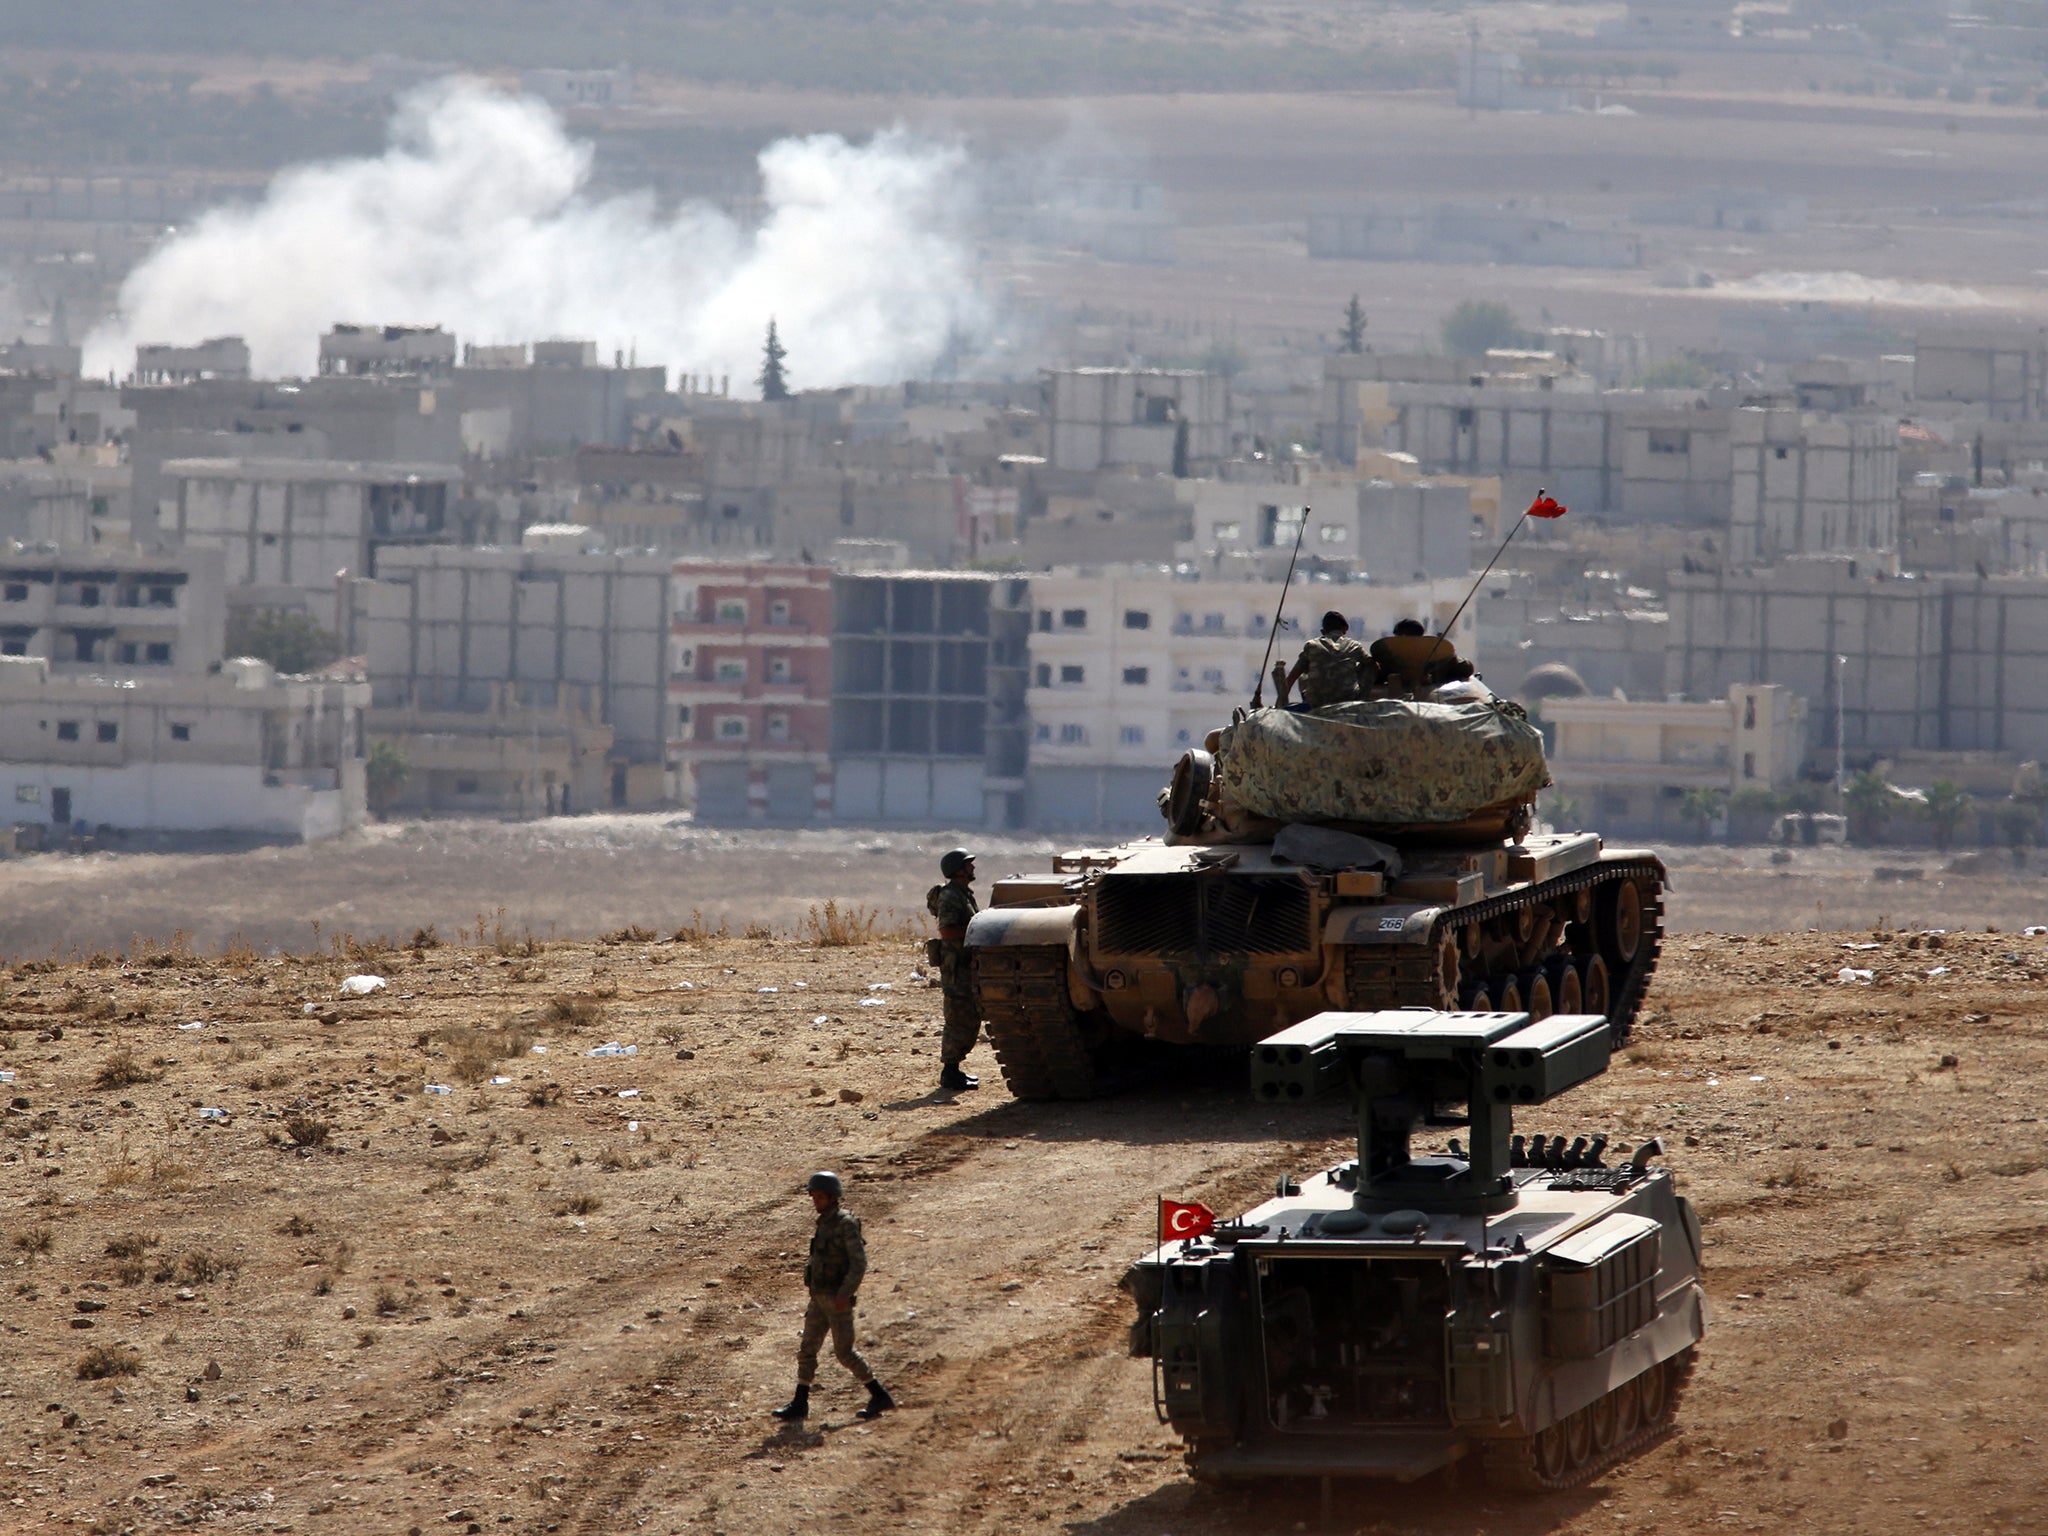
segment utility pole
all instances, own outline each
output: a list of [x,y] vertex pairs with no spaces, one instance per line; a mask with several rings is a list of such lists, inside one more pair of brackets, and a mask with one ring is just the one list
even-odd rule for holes
[[1848,659],[1846,654],[1836,653],[1835,723],[1836,749],[1835,786],[1838,797],[1843,796],[1845,791],[1845,745],[1844,728],[1846,667]]

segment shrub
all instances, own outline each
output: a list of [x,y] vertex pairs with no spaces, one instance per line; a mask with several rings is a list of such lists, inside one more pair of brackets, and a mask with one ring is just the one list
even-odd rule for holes
[[81,1380],[97,1380],[138,1374],[141,1369],[141,1358],[139,1352],[127,1346],[94,1346],[79,1357],[75,1367],[75,1375]]

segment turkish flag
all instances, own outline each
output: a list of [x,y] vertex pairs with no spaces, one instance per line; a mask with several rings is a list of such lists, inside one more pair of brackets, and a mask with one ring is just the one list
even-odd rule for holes
[[1160,1204],[1160,1230],[1163,1240],[1192,1238],[1201,1236],[1212,1230],[1216,1223],[1215,1213],[1201,1203],[1184,1203],[1162,1198]]
[[1568,508],[1544,492],[1540,491],[1527,510],[1527,515],[1544,519],[1552,519],[1561,517],[1566,514]]

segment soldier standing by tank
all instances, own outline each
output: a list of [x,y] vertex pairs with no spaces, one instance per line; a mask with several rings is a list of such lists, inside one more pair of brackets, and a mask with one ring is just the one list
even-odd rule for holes
[[1292,671],[1284,671],[1279,663],[1274,664],[1278,704],[1283,707],[1296,684],[1300,685],[1303,708],[1312,709],[1363,698],[1377,680],[1378,672],[1363,647],[1348,637],[1348,620],[1333,610],[1322,617],[1320,635],[1306,643]]
[[944,1023],[941,1045],[940,1090],[953,1092],[977,1089],[978,1078],[965,1072],[961,1064],[974,1047],[981,1028],[973,989],[971,963],[965,944],[966,930],[979,908],[971,889],[975,874],[974,854],[958,847],[944,854],[939,865],[944,880],[927,893],[927,908],[938,923],[937,957],[942,987]]
[[791,1424],[808,1416],[810,1391],[817,1375],[819,1347],[829,1331],[835,1356],[868,1390],[868,1401],[856,1412],[859,1418],[871,1420],[897,1405],[854,1346],[854,1320],[858,1289],[866,1272],[867,1262],[860,1220],[842,1208],[843,1184],[836,1172],[818,1171],[806,1183],[818,1216],[803,1274],[808,1295],[798,1355],[799,1380],[792,1400],[773,1416]]

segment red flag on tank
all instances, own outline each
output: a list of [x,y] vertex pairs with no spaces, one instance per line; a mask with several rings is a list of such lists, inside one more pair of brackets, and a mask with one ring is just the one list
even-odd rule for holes
[[1160,1231],[1162,1240],[1187,1239],[1203,1235],[1212,1230],[1216,1222],[1215,1213],[1203,1204],[1178,1202],[1162,1197],[1160,1203]]
[[1540,491],[1527,510],[1527,515],[1539,518],[1550,519],[1561,517],[1568,511],[1567,507],[1544,492]]

